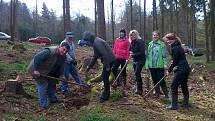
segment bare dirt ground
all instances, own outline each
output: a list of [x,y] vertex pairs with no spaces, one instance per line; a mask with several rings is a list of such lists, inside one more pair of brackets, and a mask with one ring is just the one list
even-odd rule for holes
[[[61,121],[64,120],[79,120],[83,121],[114,120],[130,121],[134,120],[139,121],[145,120],[158,121],[173,121],[177,120],[184,121],[211,121],[215,120],[215,71],[208,71],[204,65],[200,64],[192,64],[192,71],[189,80],[190,102],[190,108],[186,109],[179,106],[179,109],[175,111],[167,110],[166,107],[169,103],[162,94],[160,99],[155,99],[152,94],[145,100],[140,96],[136,96],[134,93],[134,87],[135,83],[134,78],[133,69],[128,69],[128,87],[112,88],[110,100],[102,104],[98,103],[99,96],[101,93],[101,89],[96,93],[78,86],[70,85],[71,89],[71,93],[66,96],[62,95],[59,89],[59,85],[57,85],[57,94],[62,103],[50,104],[48,109],[44,110],[40,109],[38,105],[38,101],[36,93],[36,88],[35,83],[29,75],[24,72],[13,70],[10,71],[0,70],[0,120],[2,119],[15,121],[30,120],[48,120],[52,121],[57,120]],[[22,52],[11,49],[11,45],[1,44],[0,47],[0,63],[7,64],[11,64],[19,62],[28,62],[31,60],[35,53],[42,49],[45,45],[40,45],[26,44],[25,47],[27,50]],[[18,73],[21,75],[21,80],[24,88],[27,94],[23,95],[13,94],[4,92],[4,83],[9,79],[15,79]],[[92,52],[92,50],[86,47],[78,47],[77,50],[78,67],[80,67],[83,60],[89,57]],[[144,83],[143,84],[145,95],[148,91],[146,85],[146,80],[149,78],[147,70],[143,70],[142,75]],[[99,65],[97,67],[91,70],[91,76],[101,73]],[[119,98],[114,98],[118,96],[113,94],[113,93],[118,91],[122,92],[123,96]],[[172,78],[168,77],[166,80],[168,84],[170,88]],[[79,71],[80,74],[83,80],[85,79],[84,71]],[[98,83],[96,84],[90,84],[94,87],[103,87]],[[179,101],[181,104],[182,96],[181,89],[180,92]],[[149,87],[152,88],[152,83]]]

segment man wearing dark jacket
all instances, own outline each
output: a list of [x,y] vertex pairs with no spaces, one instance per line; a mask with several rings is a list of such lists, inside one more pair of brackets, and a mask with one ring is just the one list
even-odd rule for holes
[[69,46],[67,43],[63,43],[59,46],[54,46],[43,49],[42,51],[36,54],[31,62],[28,67],[28,71],[34,78],[36,82],[37,86],[37,90],[39,99],[39,103],[42,108],[47,108],[48,104],[48,101],[53,103],[58,101],[55,91],[56,86],[56,82],[55,80],[51,80],[43,77],[43,75],[55,77],[59,77],[64,78],[63,76],[63,72],[66,54],[68,51],[70,47]]
[[102,39],[98,37],[94,37],[96,36],[88,32],[85,32],[83,35],[83,40],[88,42],[92,45],[94,50],[94,54],[90,62],[87,67],[86,72],[88,72],[91,67],[95,64],[98,58],[100,58],[103,65],[102,77],[104,85],[104,90],[100,98],[100,101],[101,103],[108,100],[110,96],[110,88],[109,77],[111,70],[113,64],[115,60],[115,57],[112,50],[105,40]]

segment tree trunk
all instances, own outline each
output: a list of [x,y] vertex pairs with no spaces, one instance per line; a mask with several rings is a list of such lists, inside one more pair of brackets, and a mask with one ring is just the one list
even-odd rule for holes
[[65,11],[66,7],[66,0],[63,0],[63,23],[64,31],[64,35],[66,32],[66,9]]
[[140,20],[140,35],[142,35],[142,20],[141,7],[141,0],[139,0],[139,8]]
[[133,28],[133,15],[132,4],[132,0],[130,0],[130,11],[131,19],[130,17],[131,21],[130,26],[130,30],[134,29]]
[[[3,8],[2,10],[3,4],[3,0],[1,0],[0,5],[0,16],[3,16]],[[0,20],[1,21],[0,26],[0,31],[3,31],[2,26],[2,18],[4,17],[1,17]]]
[[214,14],[215,8],[215,1],[214,0],[210,0],[210,31],[211,45],[211,58],[214,62],[215,58],[215,12]]
[[206,2],[207,1],[203,0],[204,1],[203,4],[204,18],[205,24],[204,22],[205,26],[205,36],[206,42],[205,40],[206,44],[205,42],[206,52],[206,61],[209,62],[210,60],[209,56],[210,58],[209,48],[208,35],[208,22],[206,10]]
[[66,29],[64,30],[69,31],[71,31],[70,16],[70,0],[66,0],[65,4],[66,2],[65,6],[66,4],[66,9],[65,7],[66,10],[66,14],[65,12],[66,18],[66,24],[65,25]]
[[113,8],[113,0],[112,0],[111,5],[111,17],[112,31],[112,36],[113,46],[114,44],[114,38],[115,40],[114,33],[114,25],[115,27],[114,21]]
[[153,31],[156,30],[157,30],[157,17],[156,4],[156,0],[153,0]]
[[18,77],[14,80],[15,79],[10,79],[5,82],[4,92],[6,92],[18,94],[26,94],[20,81],[19,80],[19,76],[16,76]]
[[37,37],[38,35],[38,11],[37,0],[36,1],[36,16],[35,29],[35,33]]
[[165,36],[164,35],[164,7],[163,3],[164,5],[164,0],[161,0],[160,2],[161,16],[161,37]]
[[176,34],[179,35],[179,22],[178,17],[179,19],[178,14],[178,0],[175,0],[175,5],[176,19]]
[[94,0],[95,4],[94,2],[95,6],[95,7],[94,10],[95,8],[94,14],[95,12],[95,34],[97,37],[97,0]]
[[191,41],[192,45],[191,43],[193,49],[194,48],[196,47],[196,40],[195,33],[196,29],[195,31],[196,24],[195,26],[196,23],[195,20],[196,22],[195,17],[195,0],[191,0]]
[[144,37],[146,40],[146,0],[144,0],[144,20],[143,24],[144,23],[143,27],[144,31],[143,29],[144,33]]
[[11,37],[11,41],[15,41],[15,33],[16,19],[16,12],[17,2],[19,1],[15,0],[11,0],[10,11],[10,25]]
[[[186,28],[187,38],[187,42],[190,46],[191,44],[190,34],[189,27],[189,9],[187,9],[185,10],[186,14],[185,12],[186,16],[185,15],[186,19],[185,17],[186,20]],[[186,6],[188,6],[188,1],[187,4]]]
[[106,29],[105,20],[104,5],[104,0],[97,0],[97,5],[98,19],[98,37],[102,38],[102,39],[106,40]]
[[[125,10],[126,14],[126,30],[129,30],[129,17],[128,13],[129,13],[127,9]],[[126,7],[126,0],[124,0],[125,5]]]
[[169,31],[172,32],[173,32],[173,0],[169,0],[169,6],[170,6],[169,10],[170,16],[169,15],[170,19],[169,17],[170,23],[169,28],[170,26]]

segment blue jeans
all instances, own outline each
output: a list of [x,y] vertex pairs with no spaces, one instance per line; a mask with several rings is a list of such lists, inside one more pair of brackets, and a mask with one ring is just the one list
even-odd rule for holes
[[[79,84],[83,82],[80,78],[77,72],[76,66],[72,63],[68,64],[69,63],[65,63],[64,71],[64,75],[67,81],[69,78],[69,74],[71,74],[75,82]],[[61,90],[63,93],[67,93],[69,90],[68,82],[63,81],[62,83],[61,81],[61,85],[60,88],[61,86]]]
[[37,89],[39,100],[39,104],[42,108],[46,108],[48,105],[48,99],[51,102],[55,102],[57,101],[57,97],[55,92],[56,88],[56,81],[52,80],[48,80],[44,79],[45,80],[37,80]]

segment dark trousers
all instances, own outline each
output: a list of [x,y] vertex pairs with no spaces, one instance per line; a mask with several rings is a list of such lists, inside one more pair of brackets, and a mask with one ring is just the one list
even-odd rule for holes
[[[104,90],[102,94],[101,99],[106,100],[108,100],[110,96],[110,87],[109,78],[111,70],[112,69],[106,70],[108,69],[104,66],[103,65],[102,78],[104,85]],[[110,68],[111,68],[113,64],[110,64]]]
[[142,81],[141,72],[144,65],[144,62],[134,62],[133,66],[135,74],[135,78],[136,82],[137,91],[142,92]]
[[189,98],[188,83],[187,85],[188,81],[189,72],[185,73],[180,71],[176,71],[178,72],[175,72],[173,80],[171,87],[172,91],[172,95],[178,95],[178,88],[180,84],[184,98],[188,98],[187,99]]
[[[113,65],[112,71],[114,75],[115,79],[118,75],[118,69],[121,64],[121,69],[122,69],[126,62],[126,59],[118,59],[116,60],[115,61]],[[126,66],[122,71],[123,82],[125,85],[126,81]],[[119,84],[119,82],[117,79],[117,84]]]
[[[150,68],[150,71],[154,86],[155,85],[160,81],[160,78],[161,80],[164,76],[164,72],[165,72],[164,68]],[[167,88],[165,80],[164,79],[160,82],[159,87],[158,85],[156,89],[155,87],[156,94],[159,95],[160,91],[160,86],[165,94],[166,93],[168,92],[164,92],[167,90],[163,88]]]

